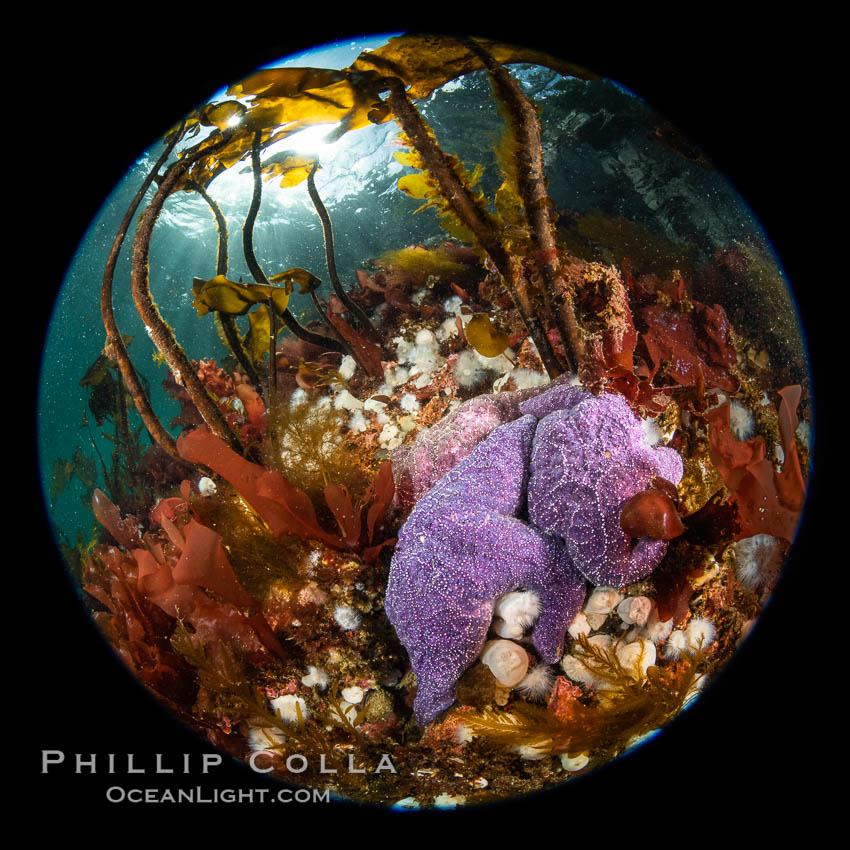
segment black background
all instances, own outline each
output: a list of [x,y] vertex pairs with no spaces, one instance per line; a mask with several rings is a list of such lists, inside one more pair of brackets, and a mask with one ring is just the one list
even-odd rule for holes
[[[825,74],[813,29],[797,19],[765,32],[763,21],[748,25],[704,8],[702,18],[646,17],[627,20],[612,10],[579,14],[563,11],[493,11],[462,22],[438,5],[420,9],[421,17],[367,14],[340,21],[317,5],[300,13],[288,36],[286,8],[232,10],[225,16],[195,7],[168,15],[133,12],[133,19],[52,19],[48,33],[33,25],[27,58],[9,72],[7,133],[13,141],[14,189],[5,205],[18,221],[21,236],[6,256],[18,258],[12,273],[23,274],[36,308],[37,329],[46,327],[53,298],[88,223],[135,158],[172,124],[223,85],[291,51],[359,34],[406,29],[461,29],[545,49],[621,82],[639,94],[691,136],[736,185],[772,238],[792,283],[809,336],[822,426],[830,423],[823,375],[835,337],[824,333],[820,256],[827,252],[820,225],[829,216],[813,197],[830,179],[820,145],[825,113],[818,99]],[[815,794],[821,757],[832,747],[833,731],[820,723],[818,686],[804,640],[814,624],[810,604],[822,575],[816,571],[826,498],[818,473],[791,562],[757,630],[708,693],[657,739],[614,766],[564,788],[517,804],[448,816],[497,825],[515,817],[547,835],[636,835],[655,844],[688,841],[691,829],[724,839],[734,821],[737,831],[803,823],[819,806]],[[16,623],[5,651],[16,663],[9,670],[7,733],[24,744],[18,789],[49,804],[49,811],[72,829],[96,830],[115,817],[140,825],[177,817],[199,827],[215,807],[113,805],[103,795],[110,784],[180,787],[263,787],[263,780],[238,765],[226,764],[204,779],[196,755],[190,777],[75,775],[68,765],[40,774],[41,749],[100,755],[133,753],[151,770],[154,752],[174,756],[209,751],[158,707],[111,655],[71,591],[44,521],[34,459],[34,417],[24,408],[19,386],[11,416],[15,442],[32,450],[7,513],[9,541],[25,543],[6,563],[15,580]],[[402,828],[409,817],[339,805],[313,808],[293,805],[270,810],[273,820],[287,819],[285,833],[256,828],[270,820],[267,810],[233,805],[225,814],[242,822],[247,836],[265,842],[303,827],[327,838],[340,827],[354,840],[366,839],[361,822]],[[27,338],[30,385],[33,402],[42,331]]]

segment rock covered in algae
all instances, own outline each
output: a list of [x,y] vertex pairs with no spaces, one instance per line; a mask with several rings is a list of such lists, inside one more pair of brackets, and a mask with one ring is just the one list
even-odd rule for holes
[[[456,680],[478,657],[485,642],[497,598],[520,587],[537,593],[540,611],[531,639],[543,660],[551,664],[559,659],[566,630],[582,606],[586,575],[595,584],[622,584],[648,574],[657,564],[668,545],[662,540],[640,539],[634,546],[617,521],[624,502],[660,476],[676,484],[682,477],[682,461],[672,449],[652,449],[645,440],[640,422],[620,396],[596,396],[581,388],[559,385],[520,405],[521,417],[496,428],[419,500],[399,533],[387,589],[385,611],[409,653],[418,686],[414,709],[417,721],[424,726],[453,703]],[[527,504],[530,523],[517,518]]]

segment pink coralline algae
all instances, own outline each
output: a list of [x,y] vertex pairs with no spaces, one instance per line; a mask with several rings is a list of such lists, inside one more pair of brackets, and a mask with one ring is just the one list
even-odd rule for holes
[[520,403],[539,394],[549,388],[533,388],[523,390],[478,396],[462,404],[451,414],[420,433],[414,444],[400,446],[392,455],[392,466],[396,492],[396,504],[403,510],[408,510],[449,471],[465,458],[498,426],[517,419],[520,415]]
[[672,449],[653,449],[646,444],[640,422],[623,398],[609,394],[595,396],[580,387],[558,385],[521,404],[521,417],[496,428],[419,500],[400,531],[387,588],[385,609],[409,655],[418,686],[414,709],[418,724],[427,725],[454,702],[455,683],[481,652],[492,618],[496,598],[519,587],[537,593],[541,610],[531,638],[543,661],[553,664],[561,655],[565,632],[583,603],[587,577],[595,584],[624,584],[648,574],[659,562],[668,544],[662,540],[640,539],[635,546],[619,525],[619,513],[624,503],[658,476],[677,484],[683,473],[682,461]]

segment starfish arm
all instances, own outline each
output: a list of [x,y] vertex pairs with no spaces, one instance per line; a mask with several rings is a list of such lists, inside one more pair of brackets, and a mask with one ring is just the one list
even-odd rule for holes
[[569,410],[579,404],[586,394],[580,386],[571,386],[562,384],[553,387],[540,395],[524,401],[520,406],[521,413],[541,419],[555,411],[562,410]]
[[532,637],[534,645],[546,663],[554,663],[560,659],[562,653],[566,631],[581,609],[586,591],[586,580],[574,567],[566,551],[561,551],[552,559],[553,573],[549,580],[536,584],[529,581],[528,589],[535,591],[539,597],[540,614],[534,627]]

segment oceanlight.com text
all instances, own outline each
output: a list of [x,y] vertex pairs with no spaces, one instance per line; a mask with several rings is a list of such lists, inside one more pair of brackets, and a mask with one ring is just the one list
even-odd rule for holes
[[125,788],[121,786],[112,786],[106,790],[106,800],[111,803],[176,804],[198,804],[211,803],[215,804],[242,803],[254,804],[273,803],[329,803],[330,795],[328,790],[305,788],[294,789],[286,788],[273,791],[265,788],[245,789],[224,788],[220,789],[213,789],[197,787],[176,789],[148,788]]

